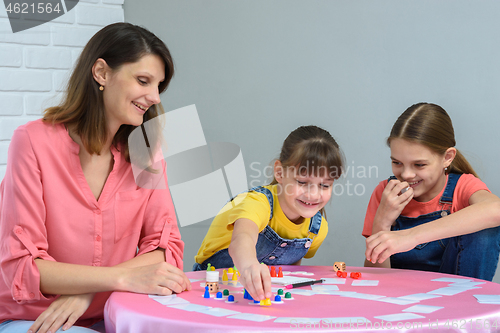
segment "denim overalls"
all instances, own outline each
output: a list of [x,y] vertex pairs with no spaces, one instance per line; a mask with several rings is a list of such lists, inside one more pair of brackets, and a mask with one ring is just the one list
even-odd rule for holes
[[[391,256],[391,268],[397,268],[430,271],[474,277],[491,281],[496,271],[500,249],[500,227],[486,229],[470,234],[430,242],[418,245],[410,251],[395,254]],[[449,214],[452,205],[453,195],[457,182],[461,175],[450,173],[448,177],[448,181],[439,202],[442,206],[441,210],[426,214],[413,218],[400,215],[391,229],[392,231],[412,228],[425,223],[436,220]]]
[[[288,265],[296,262],[303,258],[309,249],[314,238],[319,232],[322,220],[321,212],[319,212],[311,218],[309,228],[309,234],[307,238],[297,239],[285,239],[281,237],[268,225],[259,233],[256,245],[257,260],[268,265]],[[227,248],[218,251],[214,255],[207,259],[201,264],[195,263],[192,270],[206,270],[208,263],[217,268],[233,267],[234,265]],[[262,187],[256,187],[248,190],[263,193],[267,198],[271,207],[271,211],[269,221],[273,216],[274,204],[273,195],[269,189]]]

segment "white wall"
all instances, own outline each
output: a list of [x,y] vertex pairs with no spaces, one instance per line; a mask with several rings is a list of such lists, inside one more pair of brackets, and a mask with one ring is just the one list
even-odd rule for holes
[[[344,261],[351,266],[363,266],[365,243],[361,233],[367,202],[377,183],[391,175],[390,154],[385,141],[396,118],[410,105],[422,101],[440,104],[449,112],[454,123],[458,149],[462,150],[494,194],[500,195],[499,152],[500,90],[500,0],[423,0],[419,1],[399,0],[261,0],[243,1],[221,0],[125,0],[125,21],[146,26],[164,40],[172,53],[176,67],[176,73],[169,88],[161,99],[167,111],[196,103],[207,142],[233,142],[241,147],[250,186],[267,180],[257,173],[278,156],[281,144],[288,133],[299,125],[315,124],[329,130],[343,148],[351,172],[337,183],[340,187],[327,206],[327,214],[330,225],[329,235],[313,259],[303,261],[307,264],[331,265],[336,261]],[[186,244],[185,267],[189,268],[211,221],[180,228]],[[361,168],[378,167],[378,174],[366,175],[358,174]],[[359,195],[353,194],[354,185],[358,185]],[[347,191],[350,183],[351,196]]]
[[63,89],[73,65],[87,41],[101,28],[111,23],[124,21],[123,0],[80,0],[76,7],[64,15],[52,21],[25,31],[12,33],[5,7],[0,4],[0,99],[2,103],[0,110],[0,181],[4,177],[7,160],[7,152],[10,140],[15,128],[31,120],[40,118],[44,109],[55,104],[59,101],[58,95]]

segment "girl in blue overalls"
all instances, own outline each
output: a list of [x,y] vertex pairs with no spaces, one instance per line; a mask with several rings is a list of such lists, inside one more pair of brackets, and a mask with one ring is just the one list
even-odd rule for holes
[[313,256],[325,238],[328,231],[328,225],[322,214],[324,208],[331,196],[333,182],[342,175],[343,159],[338,144],[328,132],[316,126],[302,126],[293,131],[284,142],[279,159],[274,164],[274,179],[270,185],[254,188],[237,196],[227,203],[214,219],[195,258],[194,270],[205,270],[209,264],[217,268],[236,266],[241,274],[240,281],[254,299],[259,300],[271,297],[271,282],[269,270],[266,265],[281,265],[300,264],[302,257],[309,258]]
[[471,166],[455,147],[454,132],[450,118],[444,109],[437,105],[425,103],[410,106],[396,121],[387,142],[391,150],[392,170],[395,176],[380,183],[372,194],[366,214],[363,235],[367,237],[365,266],[387,267],[433,271],[479,278],[491,281],[496,271],[500,248],[500,199],[489,191],[486,185],[479,179]]

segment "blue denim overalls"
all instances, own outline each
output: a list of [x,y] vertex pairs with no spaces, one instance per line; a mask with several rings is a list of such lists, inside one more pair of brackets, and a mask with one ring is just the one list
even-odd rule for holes
[[[486,229],[470,234],[430,242],[418,245],[410,251],[395,254],[391,256],[391,268],[397,268],[430,271],[474,277],[491,281],[496,271],[500,249],[500,227]],[[413,218],[400,215],[390,230],[400,230],[412,228],[425,223],[436,220],[449,214],[452,205],[453,195],[457,182],[461,175],[450,173],[448,177],[448,181],[439,202],[442,206],[442,210],[426,214]]]
[[[322,220],[321,212],[319,212],[311,218],[309,228],[309,234],[307,238],[297,239],[285,239],[281,237],[268,225],[259,233],[256,246],[257,260],[268,265],[288,265],[296,262],[303,258],[309,249],[314,238],[319,232]],[[234,266],[234,265],[227,248],[218,251],[214,255],[207,259],[201,264],[195,263],[192,270],[206,270],[208,263],[217,268],[225,268]],[[267,198],[271,207],[271,211],[269,221],[273,218],[274,204],[273,195],[267,188],[261,187],[256,187],[248,190],[263,193]]]

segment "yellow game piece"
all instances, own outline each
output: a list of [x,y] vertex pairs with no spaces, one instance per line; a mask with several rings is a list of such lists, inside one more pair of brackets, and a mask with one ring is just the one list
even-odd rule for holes
[[215,271],[215,267],[213,266],[211,266],[211,271]]
[[233,268],[229,268],[228,271],[228,273],[233,273]]
[[223,282],[227,282],[228,280],[227,272],[224,268],[223,272],[222,279]]
[[237,273],[233,273],[232,277],[232,281],[237,281],[238,279],[238,274]]
[[271,302],[269,298],[267,298],[265,299],[260,301],[260,305],[263,306],[270,306],[271,304]]

